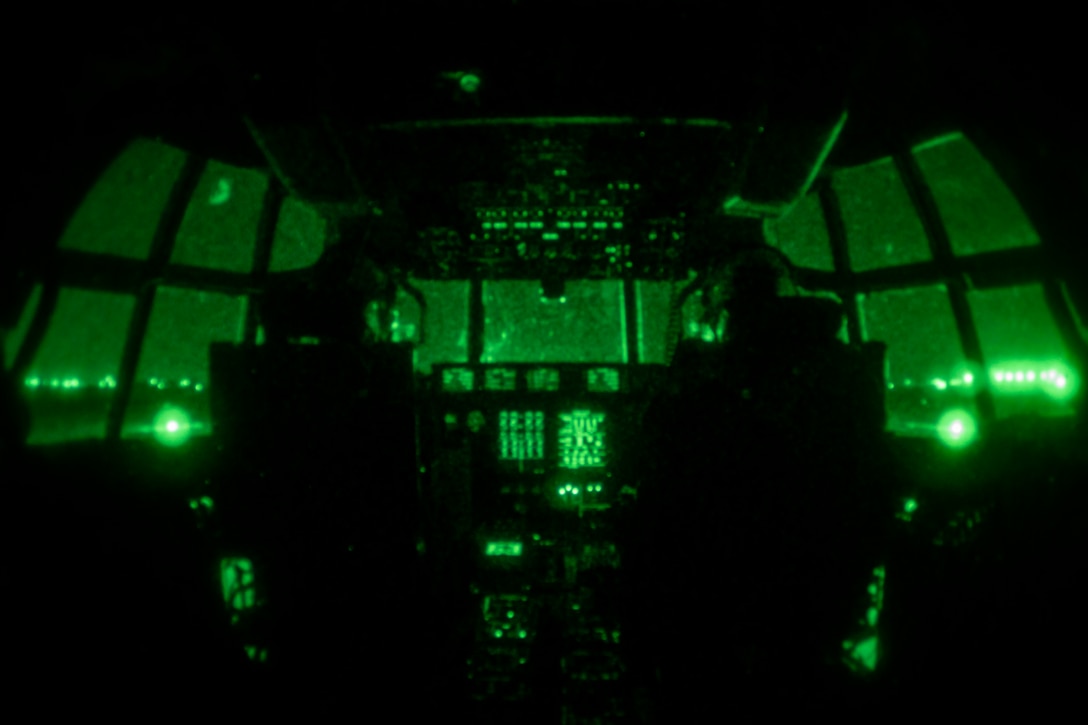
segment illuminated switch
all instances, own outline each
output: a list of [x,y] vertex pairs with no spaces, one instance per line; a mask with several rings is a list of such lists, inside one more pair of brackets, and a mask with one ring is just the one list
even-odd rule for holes
[[472,369],[460,368],[451,368],[443,370],[442,383],[444,392],[469,392],[473,390],[474,382],[474,375]]
[[614,368],[595,368],[587,371],[587,390],[590,392],[618,392],[620,388],[619,371]]
[[485,380],[485,389],[493,391],[511,391],[515,390],[516,384],[516,371],[512,369],[500,368],[487,370]]
[[530,391],[539,392],[553,392],[559,390],[559,370],[552,368],[541,368],[530,370],[527,375],[527,386]]

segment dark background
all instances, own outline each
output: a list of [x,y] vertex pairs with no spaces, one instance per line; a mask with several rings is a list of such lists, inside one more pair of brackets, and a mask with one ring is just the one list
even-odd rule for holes
[[1021,12],[889,7],[864,12],[790,5],[756,8],[697,2],[577,3],[523,1],[480,3],[378,3],[344,16],[300,8],[227,20],[160,11],[135,15],[52,18],[37,10],[13,29],[13,42],[7,45],[8,170],[21,212],[7,215],[8,243],[4,253],[39,258],[55,245],[71,211],[120,146],[135,133],[148,134],[225,161],[257,166],[263,162],[241,122],[241,111],[284,117],[312,116],[317,110],[348,109],[362,119],[408,117],[432,89],[436,71],[478,67],[494,93],[478,109],[483,115],[510,109],[555,114],[564,89],[588,78],[598,79],[593,94],[612,110],[630,104],[680,116],[686,100],[695,99],[703,110],[709,98],[725,120],[749,119],[761,100],[770,100],[772,120],[801,122],[845,101],[851,117],[830,163],[850,164],[885,155],[896,138],[923,139],[954,128],[968,128],[1036,218],[1046,241],[1071,262],[1072,210],[1088,193],[1076,23],[1056,10],[1026,8]]
[[[736,9],[722,3],[508,3],[390,4],[336,17],[304,5],[230,20],[182,14],[77,17],[32,10],[10,28],[6,54],[7,171],[13,193],[0,254],[0,293],[11,310],[55,245],[70,215],[108,163],[134,134],[151,136],[222,161],[249,166],[265,164],[242,124],[242,113],[303,120],[329,109],[363,120],[408,118],[428,106],[436,72],[478,67],[485,83],[507,93],[481,96],[480,113],[621,113],[626,97],[633,106],[675,116],[712,107],[725,120],[752,120],[765,109],[769,121],[803,123],[845,103],[851,117],[829,165],[848,165],[888,155],[897,143],[919,141],[953,129],[967,129],[1024,204],[1054,262],[1068,279],[1082,267],[1083,232],[1077,215],[1088,193],[1077,44],[1079,24],[1052,11],[1025,6],[1020,16],[995,10],[921,13],[895,7],[863,13],[793,6]],[[87,591],[101,632],[154,633],[142,648],[121,640],[115,653],[154,652],[186,647],[191,664],[198,650],[227,652],[229,641],[214,613],[202,611],[205,578],[185,562],[211,560],[186,514],[157,499],[138,502],[116,494],[117,512],[115,521],[81,522],[79,512],[110,510],[78,481],[69,481],[66,508],[75,531],[108,530],[101,540],[26,538],[15,551],[28,552],[27,566],[59,567],[80,601],[62,600],[65,584],[50,585],[51,603],[21,627],[20,636],[34,637],[37,626],[75,632],[88,624],[60,624],[72,607],[87,606]],[[93,678],[108,658],[106,633],[87,638],[80,652],[65,652],[59,634],[23,668],[30,680]],[[168,611],[134,605],[108,616],[115,591],[139,570],[143,581],[161,579],[148,601],[177,597]],[[176,676],[173,697],[191,690],[195,709],[216,673],[206,670]],[[19,531],[49,523],[51,532],[63,529],[45,509],[22,514]],[[593,87],[601,106],[570,108],[579,90]],[[188,612],[192,628],[167,634],[160,623]],[[139,557],[117,565],[107,553],[136,550],[135,540],[148,542]],[[109,704],[129,690],[116,681],[99,695]],[[162,543],[184,532],[194,537],[170,548]],[[1083,299],[1084,287],[1071,283],[1073,296]],[[136,488],[139,466],[127,472]]]

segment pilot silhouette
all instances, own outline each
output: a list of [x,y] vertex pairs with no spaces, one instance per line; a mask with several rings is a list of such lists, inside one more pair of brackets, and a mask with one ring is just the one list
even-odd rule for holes
[[323,341],[357,345],[386,339],[390,312],[395,301],[396,287],[393,276],[368,255],[365,245],[365,232],[356,225],[341,224],[315,265],[304,270],[270,276],[260,306],[260,317],[270,344],[282,344],[291,339],[306,337],[318,338]]
[[679,347],[671,369],[674,384],[650,404],[644,417],[645,446],[641,447],[638,531],[632,543],[635,608],[632,632],[643,648],[644,667],[660,666],[665,710],[692,722],[711,716],[716,702],[755,705],[759,696],[792,693],[820,699],[840,680],[835,651],[850,624],[852,593],[863,591],[872,553],[879,548],[880,517],[871,513],[879,498],[862,462],[878,450],[883,427],[883,381],[871,374],[870,356],[836,338],[844,315],[837,301],[794,295],[789,259],[769,246],[750,246],[735,253],[705,278],[704,303],[708,322],[721,323],[723,345],[690,340]]

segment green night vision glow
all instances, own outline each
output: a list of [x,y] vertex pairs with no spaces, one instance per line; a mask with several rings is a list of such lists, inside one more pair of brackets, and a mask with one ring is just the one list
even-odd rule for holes
[[850,642],[844,643],[844,647],[850,650],[850,659],[859,666],[866,671],[871,672],[876,669],[878,656],[878,639],[875,635],[855,644]]
[[1011,394],[1041,391],[1057,400],[1067,400],[1075,395],[1077,386],[1077,377],[1069,366],[1058,360],[1045,364],[1025,362],[1019,363],[1008,363],[993,369],[991,373],[995,392],[1001,394]]
[[544,458],[545,419],[543,411],[524,412],[510,411],[501,411],[499,416],[500,438],[500,449],[499,454],[501,460],[539,460]]
[[603,427],[606,415],[585,410],[575,410],[568,414],[560,414],[561,426],[559,433],[560,467],[571,469],[604,466],[605,438]]
[[501,541],[499,542],[488,542],[486,545],[486,556],[522,556],[522,543],[517,541]]
[[977,437],[977,425],[973,416],[965,410],[956,409],[946,412],[939,420],[936,427],[939,438],[945,445],[951,448],[964,448],[974,442]]
[[156,416],[153,422],[152,428],[155,438],[160,444],[170,447],[176,447],[185,443],[191,435],[192,425],[189,415],[182,409],[171,406],[165,406]]
[[240,611],[253,608],[256,604],[255,599],[253,566],[250,559],[242,557],[227,557],[220,560],[220,570],[222,590],[225,603],[236,611]]
[[476,74],[466,73],[460,77],[460,86],[462,90],[468,93],[474,93],[480,88],[481,80]]

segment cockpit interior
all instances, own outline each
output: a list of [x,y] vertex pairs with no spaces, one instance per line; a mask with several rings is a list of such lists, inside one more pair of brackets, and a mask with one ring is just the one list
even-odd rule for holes
[[[555,724],[753,722],[788,714],[878,718],[885,711],[1055,706],[1078,691],[1074,664],[1087,641],[1076,603],[1084,546],[1086,295],[1068,183],[1025,162],[1015,140],[967,113],[917,112],[893,130],[869,95],[825,80],[857,77],[798,29],[739,40],[678,2],[638,33],[623,23],[574,30],[546,3],[502,3],[490,42],[442,40],[394,63],[341,50],[349,30],[297,30],[311,39],[290,50],[238,39],[181,82],[138,70],[100,97],[72,137],[53,154],[59,189],[37,243],[3,253],[3,472],[16,504],[13,578],[28,682],[47,681],[62,707],[329,718]],[[223,89],[212,114],[166,113],[214,75]],[[738,58],[772,60],[768,75]]]

